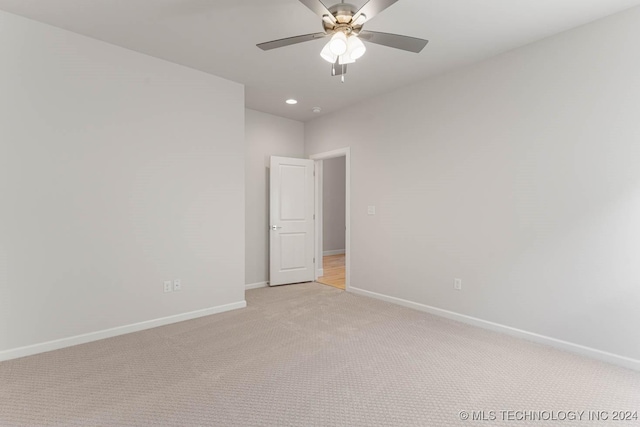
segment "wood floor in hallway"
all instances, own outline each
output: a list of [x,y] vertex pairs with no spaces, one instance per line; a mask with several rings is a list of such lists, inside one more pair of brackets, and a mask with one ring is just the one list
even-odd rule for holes
[[318,278],[318,282],[327,285],[344,290],[346,281],[345,276],[345,254],[325,256],[323,258],[323,266],[324,276]]

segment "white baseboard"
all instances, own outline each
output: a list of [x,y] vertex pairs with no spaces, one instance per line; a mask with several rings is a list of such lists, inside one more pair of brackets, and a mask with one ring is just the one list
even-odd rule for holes
[[328,256],[345,254],[345,249],[340,249],[336,250],[323,251],[323,256]]
[[268,287],[268,283],[266,280],[265,282],[261,282],[250,284],[246,284],[245,287],[246,290],[256,289],[261,288]]
[[526,331],[454,312],[406,300],[377,293],[357,288],[350,287],[347,291],[357,294],[381,300],[432,314],[438,316],[443,317],[474,326],[506,334],[563,350],[613,364],[638,371],[640,371],[640,360],[618,355],[584,346]]
[[166,325],[216,314],[246,307],[246,300],[234,303],[195,311],[142,322],[76,336],[8,350],[0,351],[0,362],[52,351],[69,347],[118,336]]
[[317,270],[317,277],[321,277],[324,276],[324,269],[322,268],[318,269]]

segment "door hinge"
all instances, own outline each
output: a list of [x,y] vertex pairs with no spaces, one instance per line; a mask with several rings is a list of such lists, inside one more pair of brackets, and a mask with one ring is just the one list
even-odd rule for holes
[[313,262],[315,265],[316,260],[315,262],[315,258],[313,258]]
[[315,213],[313,216],[314,221],[316,218]]

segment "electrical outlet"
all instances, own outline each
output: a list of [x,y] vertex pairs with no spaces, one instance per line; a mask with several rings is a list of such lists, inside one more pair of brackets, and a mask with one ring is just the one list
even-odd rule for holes
[[368,215],[376,215],[376,207],[374,206],[368,206],[367,213],[368,211]]
[[173,282],[173,290],[177,292],[177,291],[181,291],[181,280],[179,279],[175,279]]
[[462,280],[457,278],[455,279],[454,280],[454,289],[457,290],[461,291],[462,289]]
[[172,292],[173,290],[172,282],[170,281],[164,281],[164,291],[165,293]]

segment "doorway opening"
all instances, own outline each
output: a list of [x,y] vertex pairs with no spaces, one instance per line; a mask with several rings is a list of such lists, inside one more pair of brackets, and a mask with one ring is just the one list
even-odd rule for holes
[[343,290],[348,290],[350,285],[350,148],[346,148],[330,152],[317,154],[310,157],[315,163],[316,175],[315,179],[316,191],[316,259],[323,261],[317,263],[316,276],[317,282]]

